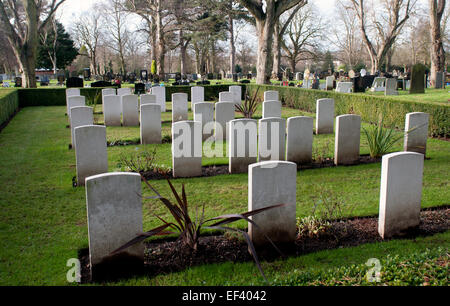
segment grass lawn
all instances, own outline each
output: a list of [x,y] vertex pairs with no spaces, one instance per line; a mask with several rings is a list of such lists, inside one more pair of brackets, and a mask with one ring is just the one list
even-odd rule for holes
[[[88,246],[85,194],[85,188],[72,188],[72,178],[75,174],[75,152],[68,149],[70,130],[66,127],[65,106],[55,107],[30,107],[22,109],[0,134],[0,203],[2,211],[0,215],[0,285],[66,285],[67,259],[76,258],[78,250]],[[422,258],[440,259],[447,252],[437,247],[449,248],[449,233],[423,238],[393,241],[317,253],[264,264],[268,277],[277,284],[305,284],[309,282],[306,273],[331,273],[330,275],[348,275],[358,283],[358,279],[353,270],[341,270],[353,264],[364,265],[368,258],[375,257],[386,261],[388,268],[404,262],[414,265]],[[346,215],[351,216],[377,215],[378,209],[381,163],[345,167],[337,167],[299,171],[297,177],[297,216],[308,216],[319,193],[341,198],[347,205]],[[191,206],[205,204],[207,217],[228,213],[247,211],[247,174],[181,179],[172,180],[179,190],[183,182],[186,186],[187,195]],[[237,264],[229,263],[197,267],[181,272],[150,278],[145,277],[119,282],[119,284],[186,285],[217,285],[262,284],[258,272],[252,262]],[[450,142],[429,138],[424,172],[422,206],[427,207],[450,204]],[[171,165],[170,144],[142,146],[108,147],[109,172],[121,170],[120,157],[140,150],[157,148],[158,163]],[[160,224],[152,215],[169,216],[155,200],[146,200],[143,206],[145,230]],[[334,145],[334,135],[314,136],[314,156],[331,156]],[[139,128],[118,127],[106,129],[108,140],[139,139]],[[152,182],[162,194],[169,195],[169,189],[166,182],[161,180]],[[297,110],[283,108],[283,117],[301,115],[314,116]],[[227,164],[227,157],[204,159],[203,164]],[[170,121],[164,125],[164,134],[170,134]],[[361,153],[369,153],[363,137]],[[393,260],[386,258],[399,253],[400,258]],[[152,195],[143,185],[144,196]],[[170,113],[166,113],[162,120],[170,120]],[[242,222],[235,225],[245,229],[246,224]],[[401,150],[400,143],[393,150]]]
[[382,96],[388,99],[407,101],[423,103],[428,103],[445,105],[450,103],[450,87],[448,86],[444,89],[439,89],[429,88],[425,89],[425,94],[409,94],[409,91],[402,90],[398,90],[399,95],[393,96],[384,96],[384,92],[374,92],[366,91],[365,94],[371,95]]

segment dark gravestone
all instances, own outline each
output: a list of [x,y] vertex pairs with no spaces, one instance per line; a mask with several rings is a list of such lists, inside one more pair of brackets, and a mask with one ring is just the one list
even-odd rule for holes
[[104,81],[98,81],[96,82],[91,83],[91,87],[95,88],[108,87],[116,86],[110,82]]
[[240,83],[243,84],[249,84],[250,82],[250,80],[246,79],[245,80],[241,80]]
[[353,92],[356,93],[365,92],[366,87],[364,86],[364,82],[362,77],[359,76],[351,79],[353,84]]
[[294,78],[294,74],[290,72],[288,74],[288,79],[289,81],[293,81]]
[[81,78],[75,77],[71,77],[67,79],[66,86],[68,88],[79,88],[84,87],[83,79]]
[[140,73],[140,77],[141,81],[148,81],[148,71],[146,70],[141,70]]
[[363,85],[364,89],[366,89],[371,87],[376,76],[374,75],[366,75],[362,78],[363,80]]
[[62,86],[63,84],[64,86],[65,76],[63,75],[58,75],[57,78],[58,85]]
[[236,73],[232,75],[233,79],[233,82],[238,82],[238,76]]
[[43,86],[48,86],[49,84],[49,77],[46,75],[45,75],[41,77],[40,81],[40,85]]
[[252,74],[250,73],[247,74],[247,79],[251,80],[252,78]]
[[411,83],[409,93],[425,93],[425,75],[426,67],[422,64],[417,64],[412,67],[411,79]]
[[145,94],[146,88],[144,83],[136,83],[135,85],[134,94]]
[[214,78],[214,74],[212,73],[208,73],[207,76],[208,81],[209,80],[213,80]]
[[91,74],[90,68],[84,68],[83,71],[83,76],[85,81],[86,81],[90,80]]
[[15,80],[15,87],[22,87],[22,78],[20,77],[16,77]]
[[319,89],[319,79],[314,79],[312,83],[312,85],[311,89]]
[[128,81],[130,84],[134,84],[136,81],[136,75],[133,73],[131,73],[128,77]]
[[3,77],[4,76],[0,75],[0,84],[3,84]]
[[218,73],[220,74],[217,74],[217,80],[222,80],[222,74]]
[[283,73],[278,73],[277,76],[278,81],[281,81],[279,82],[283,81]]

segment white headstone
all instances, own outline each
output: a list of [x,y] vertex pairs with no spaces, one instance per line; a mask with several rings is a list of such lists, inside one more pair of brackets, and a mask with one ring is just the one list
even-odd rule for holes
[[326,79],[326,90],[332,90],[333,88],[334,76],[327,76]]
[[281,118],[282,111],[282,107],[281,102],[277,101],[266,101],[264,102],[263,103],[263,108],[262,112],[263,114],[263,118],[275,117],[280,118]]
[[258,154],[259,158],[258,161],[277,160],[285,160],[286,134],[286,120],[281,118],[265,118],[259,120],[258,141]]
[[70,109],[73,107],[77,107],[84,106],[86,105],[84,96],[69,96],[67,99],[67,112],[69,120],[70,123]]
[[102,89],[102,97],[109,95],[116,95],[116,89],[112,88],[105,88],[107,89]]
[[139,107],[138,96],[136,95],[125,95],[121,96],[122,103],[123,125],[126,126],[138,126],[139,124]]
[[279,101],[279,95],[278,91],[265,91],[264,94],[264,101]]
[[114,258],[120,259],[120,264],[141,262],[143,266],[144,254],[144,244],[141,242],[130,247],[115,256],[110,256],[111,253],[143,232],[142,218],[141,185],[140,174],[134,173],[116,172],[91,176],[86,179],[86,196],[88,227],[90,261],[93,277],[96,271],[95,266],[105,261],[109,261],[109,263],[114,263]]
[[72,146],[75,150],[76,143],[75,145],[75,140],[74,129],[77,127],[87,125],[93,125],[94,123],[93,112],[93,107],[81,106],[79,107],[73,107],[72,106],[70,115],[71,121],[71,140]]
[[[144,95],[140,95],[140,105],[148,104],[153,103],[151,104],[155,104],[157,103],[157,99],[156,95],[148,94],[142,94]],[[161,109],[161,106],[160,107]]]
[[[227,123],[235,118],[235,106],[234,102],[216,102],[215,105],[215,132],[216,140],[226,140],[227,130]],[[217,132],[220,128],[221,133]]]
[[240,86],[236,86],[237,85],[233,86],[229,86],[229,92],[231,92],[233,93],[234,101],[236,105],[241,105],[242,103],[242,87]]
[[429,114],[421,112],[415,112],[406,114],[405,127],[404,151],[416,152],[426,155],[426,150],[428,131],[429,118]]
[[219,95],[219,102],[233,102],[234,104],[234,94],[231,92],[220,92]]
[[178,121],[183,121],[188,120],[188,95],[185,93],[174,93],[176,94],[172,94],[172,122],[174,123]]
[[201,176],[202,172],[202,139],[201,122],[189,121],[180,121],[172,124],[172,157],[173,177],[190,177]]
[[205,131],[205,125],[209,123],[211,126],[214,121],[214,105],[213,103],[205,102],[198,102],[194,104],[193,110],[194,116],[193,114],[194,120],[194,121],[201,122],[202,124],[202,135],[203,135],[202,139],[205,140],[213,135],[213,130],[208,128]]
[[349,114],[338,116],[336,119],[335,151],[334,156],[334,163],[337,165],[343,165],[354,164],[359,161],[360,151],[360,141],[361,117],[357,115]]
[[161,113],[161,107],[155,103],[149,103],[140,105],[140,132],[141,144],[160,144],[162,141]]
[[105,126],[120,126],[121,124],[121,111],[122,113],[121,104],[121,96],[112,95],[110,96],[106,96],[102,99],[104,99],[104,107],[103,105],[104,113],[104,120]]
[[386,238],[398,234],[407,229],[419,225],[420,219],[420,215],[424,158],[423,154],[412,152],[397,152],[382,156],[382,164],[378,231],[382,238]]
[[228,143],[229,168],[229,172],[233,174],[238,173],[247,173],[249,165],[257,162],[257,121],[252,119],[236,119],[230,121],[228,125],[229,145]]
[[131,88],[118,88],[117,91],[117,95],[119,96],[128,95],[132,95],[132,92]]
[[398,95],[397,86],[397,79],[393,78],[387,78],[385,84],[385,95]]
[[78,96],[82,95],[80,93],[80,89],[78,88],[69,88],[67,89],[66,90],[66,98],[70,96]]
[[337,82],[336,91],[336,92],[345,93],[351,93],[352,87],[353,87],[353,83],[351,82]]
[[294,243],[296,234],[296,191],[297,165],[291,162],[277,161],[266,161],[249,165],[248,176],[248,210],[251,211],[274,205],[283,204],[287,206],[271,209],[249,218],[256,223],[258,228],[249,223],[248,228],[249,235],[253,243],[257,246],[265,245],[269,243],[265,236],[266,235],[275,243]]
[[151,87],[151,93],[152,95],[156,95],[157,99],[157,105],[158,103],[161,107],[161,112],[166,112],[166,91],[165,87],[161,86]]
[[192,87],[191,88],[191,106],[193,109],[193,105],[199,102],[204,102],[205,98],[204,97],[204,87],[200,86],[194,86]]
[[310,163],[312,160],[313,129],[313,118],[304,116],[294,117],[288,118],[287,123],[287,160],[290,161],[301,164]]
[[316,134],[333,134],[334,118],[334,99],[330,99],[324,98],[326,99],[318,99],[316,103]]
[[85,178],[94,175],[108,172],[107,146],[106,139],[106,126],[90,125],[86,126],[81,126],[74,129],[75,140],[76,146],[75,150],[76,154],[76,165],[78,186],[84,186],[85,182]]

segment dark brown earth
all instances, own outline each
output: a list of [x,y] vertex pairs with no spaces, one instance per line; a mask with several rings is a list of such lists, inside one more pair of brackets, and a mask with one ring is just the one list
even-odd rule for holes
[[[139,271],[134,269],[133,275],[145,275],[150,276],[181,271],[193,266],[215,263],[228,262],[241,262],[254,261],[249,253],[246,242],[239,236],[227,233],[223,235],[201,236],[198,250],[192,253],[178,241],[172,240],[162,240],[145,242],[145,255],[144,264]],[[378,233],[378,217],[364,217],[333,221],[330,229],[319,237],[309,238],[298,237],[295,243],[291,246],[289,251],[285,251],[284,256],[296,256],[327,249],[356,246],[363,244],[383,241]],[[421,222],[419,226],[404,233],[394,238],[409,239],[444,232],[450,229],[450,206],[428,209],[421,211]],[[82,249],[79,255],[82,266],[82,282],[89,282],[89,258],[87,249]],[[271,246],[266,248],[258,250],[258,257],[262,260],[272,261],[281,257]],[[106,279],[114,279],[118,276],[107,275],[95,280],[100,282]],[[124,275],[123,270],[119,277],[129,277],[132,275]]]

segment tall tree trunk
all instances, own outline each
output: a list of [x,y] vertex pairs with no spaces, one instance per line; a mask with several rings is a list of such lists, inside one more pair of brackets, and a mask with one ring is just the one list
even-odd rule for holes
[[[235,73],[236,59],[236,51],[234,33],[234,20],[231,14],[230,13],[228,17],[229,21],[230,43],[230,71],[233,75]],[[230,2],[232,7],[232,0]]]
[[296,57],[292,57],[291,60],[291,71],[294,72],[295,72],[296,64],[297,60],[296,62]]
[[443,45],[441,30],[441,24],[442,16],[445,8],[446,0],[430,0],[430,33],[432,46],[431,47],[431,84],[434,88],[436,85],[436,72],[443,72],[445,69],[445,51]]
[[38,25],[38,14],[36,4],[34,0],[27,0],[22,2],[26,11],[26,21],[28,25],[29,30],[26,37],[25,43],[22,48],[22,51],[18,50],[20,52],[21,56],[18,57],[21,63],[19,63],[21,67],[22,71],[22,87],[27,88],[36,88],[36,76],[35,72],[36,66],[36,60],[38,41],[38,35],[37,31]]
[[164,68],[165,54],[165,45],[163,28],[162,21],[162,3],[161,5],[162,0],[157,0],[156,20],[157,34],[157,46],[158,44],[157,52],[158,56],[157,61],[157,72],[160,76],[161,78],[163,77],[165,72]]
[[257,76],[256,80],[257,84],[270,84],[270,80],[273,60],[272,51],[272,47],[274,27],[274,17],[269,15],[263,20],[256,20],[256,25],[257,33],[259,33],[258,38],[257,68]]
[[280,25],[278,21],[275,25],[274,29],[273,46],[273,61],[272,78],[277,78],[277,76],[281,71],[281,66],[280,68],[281,62],[281,47],[280,38],[281,40],[280,33]]

